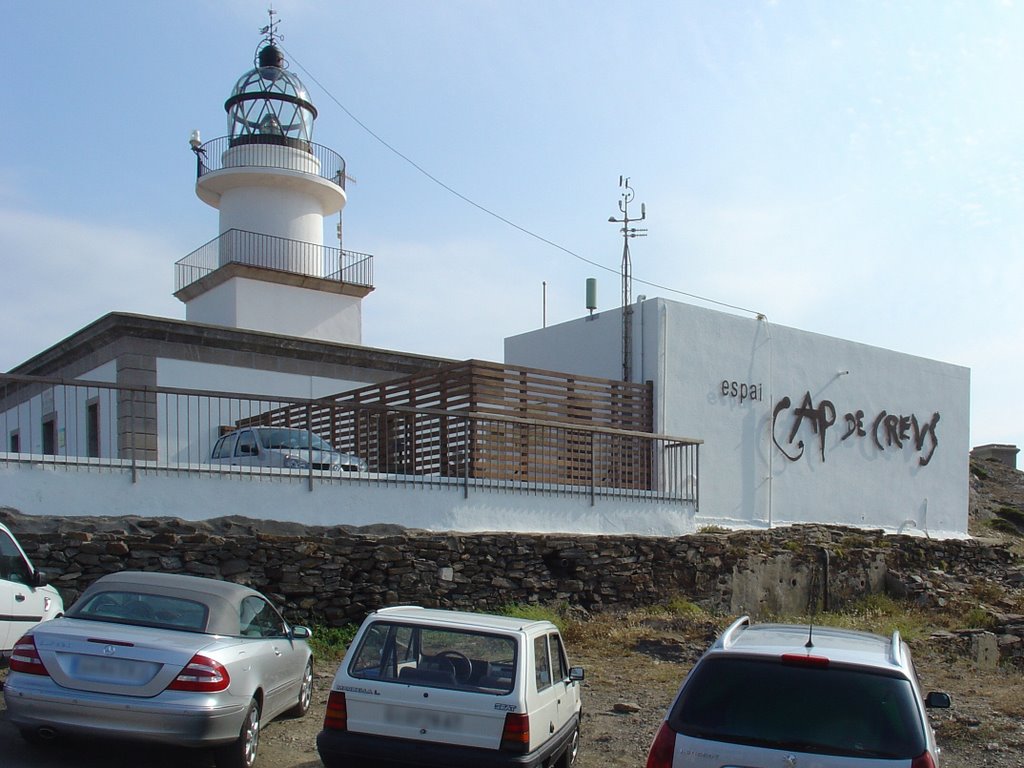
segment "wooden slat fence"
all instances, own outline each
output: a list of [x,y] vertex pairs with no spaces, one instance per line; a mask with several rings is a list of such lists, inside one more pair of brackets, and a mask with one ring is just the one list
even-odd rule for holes
[[244,422],[310,428],[340,449],[366,457],[372,471],[560,484],[637,489],[652,488],[654,441],[636,433],[653,433],[653,396],[651,383],[639,384],[470,360],[433,372],[363,387],[310,406],[293,406],[270,411]]

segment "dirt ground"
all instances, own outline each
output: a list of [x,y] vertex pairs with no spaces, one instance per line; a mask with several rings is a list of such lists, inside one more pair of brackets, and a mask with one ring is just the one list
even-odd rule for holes
[[[643,767],[648,746],[683,676],[713,638],[717,626],[697,626],[680,619],[652,620],[629,630],[630,642],[589,641],[583,636],[570,645],[571,663],[585,666],[587,675],[583,693],[584,714],[579,768]],[[916,666],[925,689],[947,691],[954,700],[949,711],[932,710],[932,722],[943,750],[941,768],[1024,768],[1024,671],[1016,667],[984,671],[951,650],[948,639],[939,636],[912,644]],[[4,768],[138,768],[213,768],[209,755],[190,751],[146,748],[134,745],[78,741],[53,743],[40,748],[28,747],[6,720],[6,710],[0,702],[0,751]],[[314,740],[320,729],[335,663],[317,662],[313,705],[305,719],[280,719],[264,726],[258,764],[264,768],[320,768]]]

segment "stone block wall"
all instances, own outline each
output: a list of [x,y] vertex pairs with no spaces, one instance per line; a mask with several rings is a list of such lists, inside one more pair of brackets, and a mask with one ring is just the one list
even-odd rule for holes
[[970,540],[935,541],[850,528],[799,526],[758,532],[706,533],[682,537],[593,536],[498,533],[464,534],[390,530],[376,534],[337,528],[271,530],[257,522],[232,517],[198,524],[174,519],[114,518],[50,518],[49,524],[0,510],[0,517],[14,530],[35,564],[49,574],[68,605],[100,574],[127,569],[188,573],[246,583],[273,597],[291,622],[334,625],[360,621],[371,609],[405,603],[460,609],[494,609],[510,603],[561,602],[591,611],[663,603],[678,595],[717,612],[763,617],[835,608],[869,593],[892,591],[941,608],[944,593],[968,596],[983,583],[1023,581],[1021,568],[1007,549]]

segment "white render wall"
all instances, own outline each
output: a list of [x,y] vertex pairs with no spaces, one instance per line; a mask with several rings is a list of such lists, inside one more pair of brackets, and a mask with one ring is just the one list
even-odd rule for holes
[[[969,431],[969,369],[962,367],[661,299],[635,304],[633,379],[654,381],[656,432],[701,439],[699,524],[757,527],[803,522],[835,523],[956,537],[967,535]],[[505,342],[505,362],[608,378],[621,378],[621,318],[617,310],[509,338]]]
[[300,287],[234,276],[186,303],[186,321],[253,330],[346,344],[361,344],[361,300],[355,297]]
[[305,477],[245,478],[225,472],[222,476],[181,472],[140,473],[134,483],[129,472],[98,468],[67,469],[41,463],[19,462],[0,466],[0,504],[30,515],[112,515],[174,516],[189,520],[202,520],[231,515],[323,526],[388,523],[426,530],[471,532],[502,531],[600,534],[682,535],[696,531],[690,505],[646,501],[597,499],[593,507],[586,495],[568,497],[513,493],[501,488],[471,488],[467,499],[458,483],[449,488],[418,488],[405,485],[380,485],[371,480],[318,483],[310,491]]

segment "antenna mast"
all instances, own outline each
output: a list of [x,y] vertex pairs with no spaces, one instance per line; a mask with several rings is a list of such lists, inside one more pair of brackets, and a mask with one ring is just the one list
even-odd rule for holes
[[647,229],[630,226],[632,222],[644,221],[646,217],[645,204],[641,203],[641,217],[631,219],[628,212],[629,203],[633,200],[634,194],[629,178],[620,175],[619,186],[623,191],[618,205],[623,218],[609,217],[608,222],[622,224],[620,231],[623,237],[623,250],[621,270],[622,288],[622,379],[628,382],[632,380],[632,287],[631,258],[629,248],[629,239],[647,236]]

